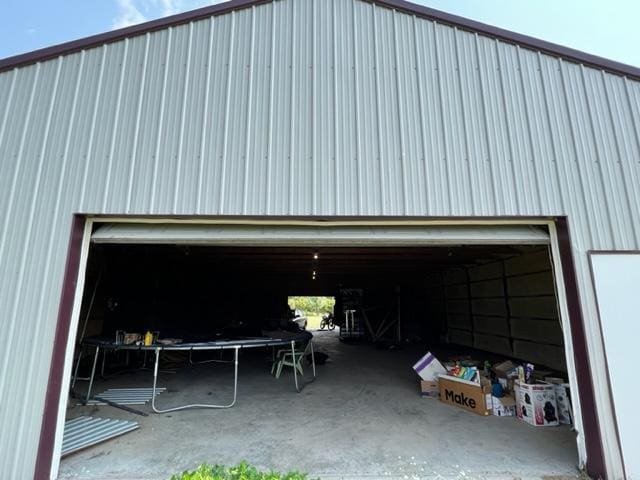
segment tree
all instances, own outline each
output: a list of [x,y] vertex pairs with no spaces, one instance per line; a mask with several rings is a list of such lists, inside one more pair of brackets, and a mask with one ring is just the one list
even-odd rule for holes
[[335,304],[335,299],[332,297],[323,297],[315,296],[311,297],[299,296],[289,297],[288,302],[290,308],[303,310],[307,315],[315,314],[315,315],[332,312]]

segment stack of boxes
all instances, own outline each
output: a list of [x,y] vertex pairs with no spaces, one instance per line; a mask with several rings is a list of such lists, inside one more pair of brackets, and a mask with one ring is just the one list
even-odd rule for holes
[[527,384],[518,372],[518,365],[509,360],[492,366],[494,381],[500,385],[492,385],[491,380],[478,372],[474,379],[468,380],[453,375],[432,353],[427,352],[413,367],[420,377],[421,393],[423,397],[439,397],[442,402],[482,415],[492,415],[504,417],[516,417],[533,426],[553,426],[561,424],[571,424],[571,408],[569,394],[569,385],[560,378],[546,376],[543,380],[535,381],[532,376]]

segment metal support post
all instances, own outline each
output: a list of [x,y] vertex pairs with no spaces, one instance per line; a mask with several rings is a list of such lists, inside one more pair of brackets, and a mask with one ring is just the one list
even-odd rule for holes
[[93,384],[95,373],[98,358],[100,349],[100,347],[96,345],[96,349],[91,373],[90,377],[89,384],[85,401],[85,405],[88,402],[91,396],[91,392]]

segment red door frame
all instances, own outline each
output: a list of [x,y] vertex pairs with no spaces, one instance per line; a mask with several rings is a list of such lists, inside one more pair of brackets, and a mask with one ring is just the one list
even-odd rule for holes
[[[600,427],[597,419],[595,397],[582,312],[572,252],[567,217],[558,217],[553,219],[556,225],[567,301],[581,406],[582,418],[587,455],[586,472],[593,478],[606,478],[606,472]],[[75,292],[78,279],[81,251],[86,217],[77,213],[73,218],[54,342],[36,463],[34,479],[38,480],[50,478],[55,438],[59,401],[60,401],[67,342],[71,321]],[[394,221],[403,220],[443,220],[443,218],[413,217],[199,217],[204,219],[255,220],[359,221],[384,220]],[[470,218],[447,217],[446,220],[469,220]],[[503,220],[528,220],[528,218],[510,217]],[[194,218],[198,217],[172,217],[170,218]],[[472,218],[475,220],[484,220],[485,218]],[[486,218],[489,221],[497,218]]]

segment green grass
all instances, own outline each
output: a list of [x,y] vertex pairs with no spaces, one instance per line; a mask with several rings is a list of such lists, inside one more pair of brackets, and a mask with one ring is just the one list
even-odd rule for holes
[[205,464],[200,465],[196,470],[190,471],[186,471],[181,474],[173,475],[170,480],[308,480],[307,474],[296,472],[291,472],[284,474],[277,472],[261,472],[244,461],[237,465],[232,467],[227,467],[219,465],[212,466]]

